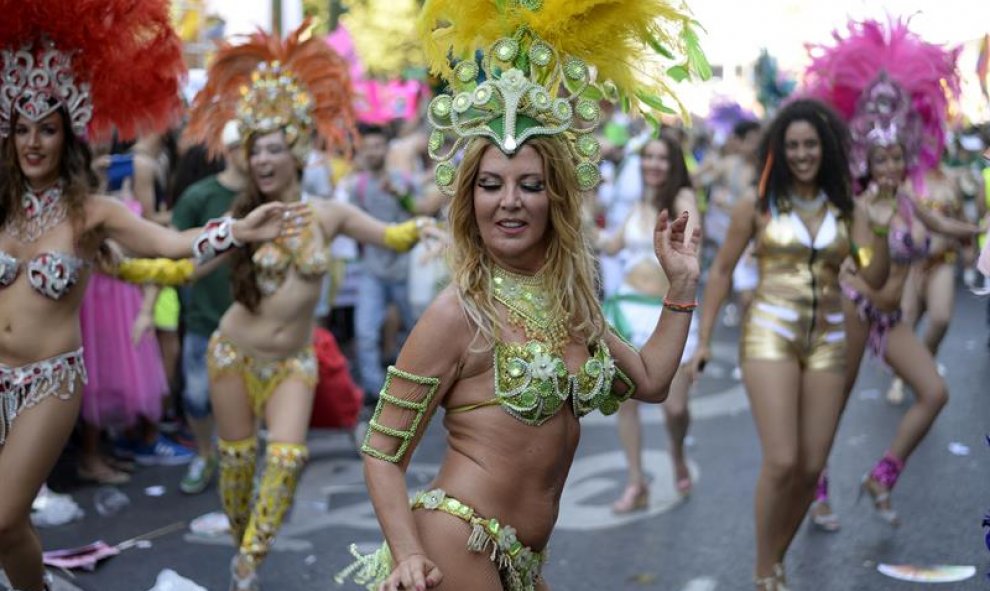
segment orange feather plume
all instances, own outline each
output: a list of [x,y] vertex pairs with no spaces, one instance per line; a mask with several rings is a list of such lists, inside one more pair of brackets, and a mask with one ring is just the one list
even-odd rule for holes
[[[207,83],[193,101],[183,141],[190,143],[205,143],[212,156],[222,152],[222,130],[229,120],[237,120],[241,126],[242,139],[253,133],[275,131],[260,128],[257,113],[270,113],[286,126],[295,128],[301,138],[315,131],[332,145],[350,153],[352,139],[356,137],[353,95],[347,62],[321,39],[305,36],[309,28],[308,20],[283,40],[262,30],[242,38],[240,43],[221,42],[209,68]],[[278,70],[277,79],[268,79],[278,90],[278,100],[291,102],[296,108],[284,108],[283,104],[276,105],[266,97],[266,93],[252,94],[251,88],[265,82],[265,76],[271,77],[273,66]]]

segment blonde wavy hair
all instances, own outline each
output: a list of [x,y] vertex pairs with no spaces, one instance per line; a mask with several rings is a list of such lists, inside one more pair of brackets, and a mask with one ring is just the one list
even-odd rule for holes
[[[574,160],[562,137],[536,137],[526,141],[542,158],[546,191],[549,202],[549,240],[543,272],[547,293],[555,295],[552,313],[558,317],[569,314],[571,335],[587,344],[603,339],[606,326],[597,296],[597,273],[592,249],[582,216],[583,196],[578,184]],[[490,288],[494,263],[481,237],[475,215],[474,194],[482,159],[487,149],[498,149],[493,143],[479,138],[468,145],[461,163],[448,216],[452,239],[449,257],[453,283],[465,312],[478,329],[478,334],[488,345],[495,340],[500,324],[500,319]]]

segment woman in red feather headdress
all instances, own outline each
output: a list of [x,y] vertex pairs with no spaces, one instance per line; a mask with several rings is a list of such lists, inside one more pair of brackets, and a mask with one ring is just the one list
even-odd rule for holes
[[0,241],[0,474],[0,560],[14,589],[34,591],[51,588],[43,570],[40,540],[29,519],[32,501],[48,475],[76,421],[86,374],[80,344],[79,308],[98,245],[109,238],[135,253],[180,258],[194,256],[203,261],[244,242],[271,238],[281,231],[284,206],[271,205],[240,221],[218,220],[203,228],[180,234],[139,218],[113,199],[94,195],[86,137],[105,136],[115,127],[123,138],[167,126],[180,107],[179,80],[183,72],[179,42],[170,27],[166,0],[0,0]]

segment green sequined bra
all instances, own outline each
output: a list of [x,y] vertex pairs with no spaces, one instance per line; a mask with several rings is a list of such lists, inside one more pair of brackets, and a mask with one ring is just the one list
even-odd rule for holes
[[[542,289],[542,279],[539,275],[532,277],[519,276],[497,268],[492,281],[492,297],[508,308],[511,321],[526,330],[526,342],[510,342],[496,341],[493,352],[495,398],[482,403],[466,405],[447,409],[448,413],[466,412],[484,407],[499,405],[510,415],[530,425],[538,426],[553,418],[570,399],[575,416],[581,418],[596,409],[607,415],[617,411],[621,403],[633,395],[636,386],[616,365],[604,340],[596,343],[589,357],[575,374],[570,374],[562,357],[557,351],[562,348],[559,338],[561,334],[560,323],[549,320],[547,309],[549,300]],[[625,385],[625,392],[618,394],[612,389],[616,380]]]

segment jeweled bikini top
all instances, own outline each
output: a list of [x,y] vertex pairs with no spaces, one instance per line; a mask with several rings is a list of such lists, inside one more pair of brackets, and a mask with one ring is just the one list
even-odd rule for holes
[[[17,279],[22,266],[26,266],[28,280],[32,288],[40,294],[56,301],[65,295],[78,280],[81,269],[87,266],[87,262],[68,253],[53,251],[39,253],[24,264],[9,253],[0,250],[0,287],[7,287]],[[61,198],[63,187],[60,181],[39,193],[26,187],[22,199],[22,219],[8,222],[3,229],[4,233],[21,242],[35,242],[50,229],[58,225],[65,219],[67,212],[65,205]]]
[[252,259],[256,267],[257,283],[263,295],[268,296],[276,292],[286,280],[290,266],[294,267],[301,276],[308,279],[318,278],[329,270],[331,259],[326,245],[321,236],[314,230],[315,220],[304,228],[298,236],[277,239],[263,244],[255,252]]
[[[40,294],[54,300],[58,300],[67,294],[71,288],[78,280],[81,272],[87,265],[85,261],[67,253],[57,252],[44,252],[32,257],[26,264],[27,277],[31,287]],[[22,265],[20,261],[4,251],[0,251],[0,287],[6,287],[10,285],[16,280]]]
[[[492,283],[492,297],[509,309],[511,321],[525,330],[528,340],[524,342],[505,342],[498,339],[494,346],[494,398],[482,403],[448,408],[447,413],[465,412],[489,406],[499,405],[510,415],[530,425],[538,426],[553,418],[570,399],[574,414],[579,418],[599,409],[604,414],[611,414],[618,410],[620,403],[631,396],[635,389],[634,384],[615,364],[606,344],[602,341],[595,344],[591,353],[576,374],[570,374],[560,352],[568,337],[566,321],[553,317],[541,275],[530,277],[521,276],[496,268]],[[613,393],[613,383],[617,379],[627,387],[622,394]]]

